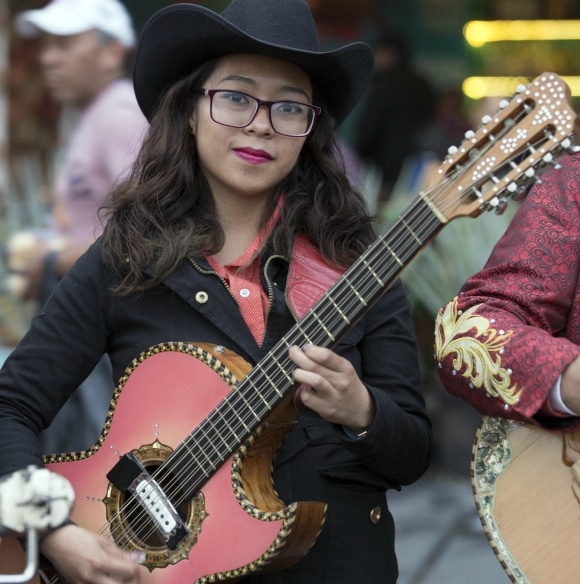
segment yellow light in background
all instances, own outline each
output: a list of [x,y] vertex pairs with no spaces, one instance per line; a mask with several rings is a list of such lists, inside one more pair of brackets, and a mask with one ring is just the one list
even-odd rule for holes
[[503,20],[501,21],[469,21],[464,27],[463,33],[468,44],[474,47],[480,47],[490,42],[507,41],[560,40],[580,40],[580,20]]
[[[509,97],[513,95],[519,85],[528,85],[532,80],[532,78],[526,77],[508,77],[510,76],[496,77],[491,76],[485,77],[482,76],[478,77],[473,76],[465,79],[462,85],[462,89],[465,95],[474,100],[486,97]],[[562,76],[563,81],[569,86],[572,96],[576,97],[580,96],[580,76]]]

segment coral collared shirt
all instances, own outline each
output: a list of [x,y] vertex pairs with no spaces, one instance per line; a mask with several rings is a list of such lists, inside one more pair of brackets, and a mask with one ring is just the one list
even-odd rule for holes
[[247,325],[258,344],[262,343],[265,332],[265,322],[269,304],[269,298],[260,281],[260,264],[259,253],[271,230],[280,215],[279,204],[265,226],[260,230],[244,253],[236,260],[224,266],[219,262],[215,256],[208,256],[207,260],[215,271],[224,279],[236,301],[243,317]]

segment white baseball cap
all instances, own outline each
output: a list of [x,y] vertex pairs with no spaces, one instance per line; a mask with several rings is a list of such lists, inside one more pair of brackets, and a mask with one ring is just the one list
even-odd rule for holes
[[107,34],[129,48],[135,44],[136,36],[129,13],[124,5],[119,0],[52,0],[47,6],[41,9],[25,11],[16,17],[16,28],[23,37],[36,37],[42,32],[59,36],[65,36],[77,34],[95,29]]

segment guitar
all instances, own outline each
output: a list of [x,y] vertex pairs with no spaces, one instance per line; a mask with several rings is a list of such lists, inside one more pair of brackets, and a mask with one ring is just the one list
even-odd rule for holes
[[[301,559],[315,542],[326,515],[323,502],[281,502],[273,489],[271,467],[276,451],[295,423],[293,365],[287,355],[289,346],[309,343],[332,348],[388,289],[421,249],[451,220],[493,209],[500,212],[511,197],[521,196],[544,168],[553,164],[556,156],[571,148],[576,118],[570,104],[570,91],[556,74],[545,73],[502,105],[496,115],[485,117],[481,128],[467,134],[463,143],[449,152],[428,192],[420,193],[384,235],[380,236],[275,347],[254,367],[224,347],[198,343],[171,343],[156,345],[135,359],[117,385],[101,436],[89,451],[45,457],[50,469],[70,479],[78,497],[72,520],[113,540],[123,549],[140,551],[145,556],[142,580],[145,584],[232,581],[256,571],[277,571]],[[176,419],[174,406],[158,399],[159,392],[170,386],[173,403],[180,404],[180,416]],[[51,582],[63,582],[58,575]]]
[[491,546],[510,580],[517,584],[568,584],[579,581],[577,552],[580,541],[579,517],[580,511],[580,433],[558,434],[548,432],[528,424],[487,416],[482,419],[474,440],[471,470],[473,491],[479,516]]

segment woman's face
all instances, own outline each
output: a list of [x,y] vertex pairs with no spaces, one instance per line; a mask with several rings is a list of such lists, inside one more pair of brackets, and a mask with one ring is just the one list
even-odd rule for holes
[[[276,133],[271,126],[268,109],[261,106],[251,124],[242,128],[223,126],[213,121],[210,115],[210,96],[201,95],[190,121],[190,126],[195,137],[200,166],[211,188],[215,201],[252,197],[265,200],[269,194],[287,175],[295,165],[306,137],[286,137]],[[288,62],[261,55],[242,54],[224,57],[204,84],[204,89],[232,90],[242,92],[262,100],[273,101],[286,100],[311,104],[312,88],[308,75],[299,67]]]

